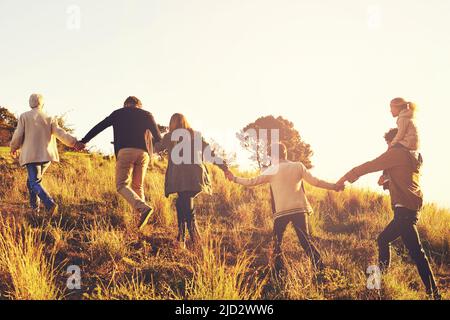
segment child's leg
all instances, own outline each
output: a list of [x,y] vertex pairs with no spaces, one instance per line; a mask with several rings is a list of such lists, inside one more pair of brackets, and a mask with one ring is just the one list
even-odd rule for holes
[[282,250],[281,245],[282,247],[283,236],[286,229],[287,225],[289,222],[289,217],[279,217],[281,218],[277,218],[274,222],[274,228],[273,232],[274,236],[274,250],[275,268],[276,272],[280,272],[283,267]]
[[311,240],[309,233],[307,213],[295,214],[292,218],[291,218],[298,238],[301,245],[311,260],[315,268],[322,271],[324,267],[321,256],[318,250],[314,245]]

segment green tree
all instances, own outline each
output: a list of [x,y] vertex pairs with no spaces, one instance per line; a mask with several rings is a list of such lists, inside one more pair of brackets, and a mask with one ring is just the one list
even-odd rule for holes
[[272,136],[272,133],[278,132],[278,139],[286,145],[288,152],[288,159],[292,161],[301,162],[308,168],[312,168],[311,157],[313,153],[310,145],[303,141],[298,131],[294,128],[294,124],[288,120],[280,116],[276,118],[270,114],[270,116],[260,117],[256,121],[249,124],[240,131],[237,135],[242,147],[251,152],[251,160],[255,161],[260,169],[270,165],[270,159],[267,151],[276,135]]

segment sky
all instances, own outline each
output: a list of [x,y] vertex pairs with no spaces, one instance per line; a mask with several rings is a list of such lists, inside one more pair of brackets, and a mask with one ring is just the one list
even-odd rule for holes
[[[419,106],[418,120],[425,162],[422,181],[426,201],[449,207],[448,186],[450,179],[449,123],[450,109],[450,0],[387,1],[345,0],[191,0],[95,0],[42,0],[38,1],[0,0],[0,104],[19,114],[28,110],[28,97],[33,91],[45,95],[45,110],[52,115],[66,114],[67,120],[75,129],[75,135],[81,139],[89,129],[123,104],[126,96],[135,95],[141,99],[145,109],[153,113],[158,123],[167,125],[172,114],[178,112],[185,114],[193,127],[229,150],[238,152],[238,161],[247,169],[247,154],[240,149],[235,133],[261,116],[272,115],[289,119],[314,151],[312,173],[324,179],[335,181],[353,167],[378,156],[387,149],[382,135],[396,124],[389,111],[389,101],[398,96],[414,102]],[[112,130],[108,130],[93,140],[89,147],[112,153]],[[372,174],[359,180],[355,186],[376,189],[377,174]]]

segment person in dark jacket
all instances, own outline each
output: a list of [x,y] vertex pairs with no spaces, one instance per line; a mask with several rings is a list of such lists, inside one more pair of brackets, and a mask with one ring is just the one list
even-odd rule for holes
[[142,229],[147,223],[153,212],[152,207],[147,204],[145,200],[144,187],[144,181],[150,158],[153,152],[153,143],[161,141],[161,135],[157,125],[151,113],[142,109],[142,102],[137,98],[132,96],[127,98],[124,104],[124,108],[116,110],[109,116],[94,127],[80,142],[86,144],[96,136],[107,128],[112,126],[114,131],[114,145],[117,162],[116,163],[116,184],[117,190],[124,198],[140,215],[139,228]]
[[206,160],[219,166],[224,172],[228,172],[228,168],[224,160],[217,156],[199,132],[195,131],[191,128],[184,115],[177,113],[171,117],[169,128],[169,132],[162,139],[160,143],[155,145],[155,149],[159,152],[168,150],[168,166],[165,177],[165,193],[166,197],[172,194],[177,194],[176,206],[178,222],[178,240],[184,249],[186,245],[186,230],[190,235],[190,239],[193,244],[197,243],[199,239],[199,233],[195,217],[194,202],[194,198],[203,191],[211,195],[212,189],[209,174],[204,162]]

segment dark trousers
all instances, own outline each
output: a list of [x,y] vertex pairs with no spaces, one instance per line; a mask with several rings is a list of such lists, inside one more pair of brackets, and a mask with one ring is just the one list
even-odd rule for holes
[[283,266],[282,253],[281,247],[284,233],[288,224],[292,222],[299,241],[302,247],[312,262],[315,268],[319,270],[322,270],[324,266],[319,252],[312,242],[310,237],[308,223],[308,217],[306,213],[299,213],[296,214],[280,217],[274,221],[274,230],[275,246],[274,250],[275,258],[275,268],[277,271],[281,270]]
[[199,233],[195,217],[194,202],[194,197],[198,194],[195,192],[179,192],[178,197],[176,201],[177,217],[178,221],[178,241],[185,241],[186,237],[186,230],[189,231],[189,234],[192,241],[195,242],[199,239]]
[[427,258],[423,250],[417,229],[416,224],[418,220],[418,212],[402,207],[398,207],[394,209],[394,218],[393,220],[378,237],[379,258],[380,268],[382,271],[386,271],[390,264],[390,243],[400,237],[405,245],[411,257],[414,261],[417,267],[420,276],[425,286],[427,293],[437,293],[437,288],[435,280]]
[[42,185],[43,176],[50,164],[50,161],[45,163],[30,163],[26,165],[28,175],[27,182],[27,186],[29,193],[30,206],[34,209],[39,209],[39,200],[42,200],[46,209],[50,209],[54,204],[53,200]]

